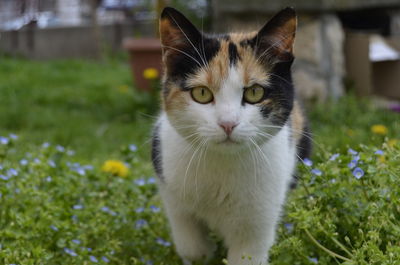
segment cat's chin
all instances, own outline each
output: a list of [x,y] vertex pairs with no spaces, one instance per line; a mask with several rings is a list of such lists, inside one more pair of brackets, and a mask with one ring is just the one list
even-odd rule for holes
[[210,150],[211,150],[215,152],[220,152],[226,154],[235,154],[239,151],[248,148],[248,144],[247,146],[244,141],[237,140],[235,139],[227,138],[227,139],[216,141],[210,144],[209,146]]

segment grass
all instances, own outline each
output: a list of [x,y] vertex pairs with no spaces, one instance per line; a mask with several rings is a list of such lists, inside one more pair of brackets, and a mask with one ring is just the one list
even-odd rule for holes
[[[20,59],[0,58],[0,136],[7,136],[9,143],[0,145],[0,264],[179,264],[179,260],[170,244],[169,230],[156,191],[149,156],[149,134],[158,103],[152,97],[134,90],[131,86],[131,78],[128,66],[120,61],[91,62],[83,61],[66,61],[34,62]],[[300,165],[302,179],[298,188],[291,193],[285,217],[279,229],[279,239],[272,251],[272,264],[392,264],[400,260],[398,241],[400,228],[399,191],[399,146],[394,140],[400,136],[399,114],[376,109],[367,101],[348,96],[337,101],[311,107],[309,111],[314,140],[313,167]],[[109,159],[119,159],[129,166],[129,174],[124,177],[100,170],[102,163]],[[374,134],[370,126],[383,124],[388,130],[386,135]],[[353,161],[365,174],[358,180],[349,165]],[[221,264],[223,249],[211,264]],[[8,137],[10,133],[19,135],[17,140]],[[134,143],[138,150],[134,152],[128,148]],[[382,149],[383,155],[374,154],[378,149]],[[357,154],[348,153],[349,148],[356,150]],[[335,152],[339,154],[335,160],[330,159]],[[51,144],[42,146],[45,141]]]

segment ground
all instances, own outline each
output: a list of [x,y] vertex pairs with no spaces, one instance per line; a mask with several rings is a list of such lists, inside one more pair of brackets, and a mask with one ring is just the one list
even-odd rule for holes
[[[0,57],[0,264],[89,264],[94,263],[127,264],[179,264],[170,242],[168,227],[161,209],[149,156],[151,127],[156,115],[158,103],[156,97],[133,89],[128,65],[121,60],[108,59],[102,62],[70,61],[36,62],[20,59]],[[279,241],[272,251],[272,264],[335,264],[343,262],[349,264],[398,264],[400,249],[397,240],[400,234],[399,183],[399,145],[396,141],[400,134],[399,113],[375,109],[370,102],[350,95],[337,101],[308,107],[314,142],[313,160],[299,167],[302,178],[297,189],[291,193],[285,216],[279,229]],[[213,263],[220,265],[223,249]],[[380,212],[380,218],[371,219],[372,213]]]

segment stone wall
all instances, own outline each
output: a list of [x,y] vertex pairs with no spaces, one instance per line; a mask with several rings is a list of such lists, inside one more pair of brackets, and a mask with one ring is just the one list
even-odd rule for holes
[[[362,8],[378,8],[400,7],[400,0],[339,0],[335,1],[327,0],[245,0],[213,0],[214,20],[215,32],[258,30],[270,18],[280,10],[288,6],[292,6],[297,10],[299,23],[294,50],[296,59],[293,68],[294,82],[299,95],[306,99],[316,99],[323,102],[327,97],[337,98],[344,93],[345,64],[343,47],[345,35],[344,30],[339,19],[336,15],[337,11],[354,10]],[[391,26],[400,30],[400,21]]]

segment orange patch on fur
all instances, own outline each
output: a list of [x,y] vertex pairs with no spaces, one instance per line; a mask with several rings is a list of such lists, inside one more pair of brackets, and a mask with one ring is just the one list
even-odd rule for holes
[[292,127],[292,134],[294,139],[296,143],[298,143],[302,137],[305,124],[305,121],[304,114],[298,102],[296,101],[295,101],[291,115]]

